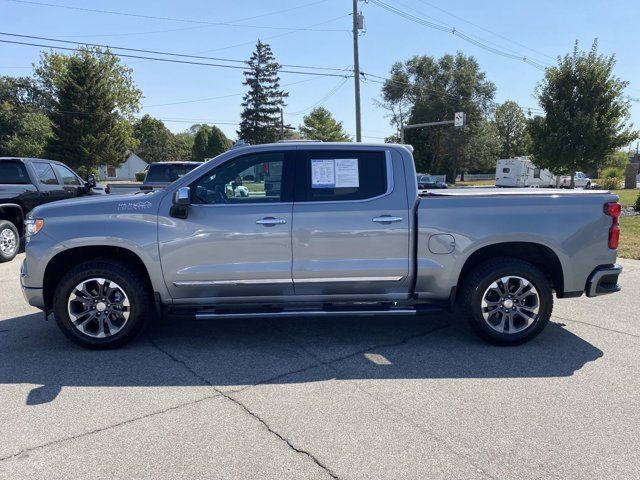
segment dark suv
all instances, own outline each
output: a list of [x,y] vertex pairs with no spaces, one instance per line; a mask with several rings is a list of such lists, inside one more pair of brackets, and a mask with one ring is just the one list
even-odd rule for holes
[[97,192],[95,177],[91,174],[86,181],[82,179],[72,170],[61,162],[42,159],[30,158],[0,157],[0,263],[12,260],[18,252],[23,232],[24,219],[30,210],[39,205],[58,200],[66,199],[88,194],[107,193],[103,190]]

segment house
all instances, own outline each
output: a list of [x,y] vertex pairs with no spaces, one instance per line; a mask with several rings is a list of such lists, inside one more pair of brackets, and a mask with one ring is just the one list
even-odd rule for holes
[[116,180],[131,181],[136,181],[135,173],[143,171],[148,165],[146,161],[132,152],[127,152],[127,158],[121,165],[117,167],[113,165],[103,165],[99,166],[99,180],[102,181]]

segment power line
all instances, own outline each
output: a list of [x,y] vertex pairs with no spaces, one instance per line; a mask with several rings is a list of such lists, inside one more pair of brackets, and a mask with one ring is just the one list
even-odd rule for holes
[[[237,92],[239,93],[230,94],[219,96],[202,98],[189,100],[181,101],[159,104],[147,105],[143,105],[142,108],[148,108],[166,106],[185,104],[192,103],[196,103],[213,100],[228,98],[239,96],[243,96],[246,92]],[[282,87],[286,87],[307,82],[317,80],[323,77],[313,77],[311,78],[302,80],[288,83],[281,85]]]
[[[400,85],[407,85],[403,82],[395,81],[389,78],[364,72],[362,73],[366,81],[384,85],[386,81]],[[446,96],[456,100],[463,100],[464,97],[457,95],[451,94],[447,92],[422,86],[421,88],[428,91],[432,95]],[[518,107],[522,109],[523,111],[539,113],[545,113],[543,109],[536,107],[525,107],[518,104]],[[492,111],[502,104],[498,102],[490,102],[490,107]],[[380,80],[367,79],[367,77],[373,77]]]
[[[277,30],[299,30],[299,28],[293,27],[267,26],[261,25],[249,25],[226,22],[213,22],[204,20],[190,19],[186,18],[168,17],[107,10],[94,9],[90,8],[56,4],[26,0],[5,0],[10,2],[57,8],[87,12],[123,16],[137,18],[177,22],[210,26],[222,26],[246,28],[272,29]],[[315,29],[317,30],[308,29],[309,31],[330,32],[343,32],[349,30],[339,29]],[[258,17],[249,17],[253,19]]]
[[310,110],[322,104],[327,100],[338,92],[344,84],[348,81],[349,77],[345,77],[338,82],[338,84],[333,87],[330,91],[317,101],[313,104],[303,109],[293,112],[285,112],[289,115],[295,115],[293,116],[301,115]]
[[544,65],[525,56],[521,56],[509,53],[490,46],[455,28],[446,26],[429,21],[392,6],[379,0],[368,0],[372,3],[388,11],[413,22],[429,28],[452,34],[468,42],[494,54],[502,56],[506,58],[522,61],[538,69],[542,70],[546,69]]
[[[134,36],[173,32],[186,31],[201,28],[208,28],[210,25],[201,25],[203,26],[188,27],[169,29],[157,30],[142,32],[134,32],[114,34],[92,34],[70,35],[59,35],[62,37],[70,38],[77,37],[91,37],[95,38],[104,37],[113,37]],[[319,4],[324,3],[329,0],[320,0],[309,3],[285,9],[269,12],[262,14],[235,20],[231,23],[236,23],[263,17],[270,16],[308,7]]]
[[[99,44],[73,41],[60,39],[51,37],[47,37],[19,34],[4,32],[0,32],[0,35],[14,37],[57,42],[61,43],[87,46],[92,47],[105,48],[111,50],[119,50],[160,55],[188,58],[228,62],[233,63],[249,64],[246,60],[222,58],[170,52],[155,50],[139,49],[127,47],[123,47],[105,44]],[[309,66],[301,65],[281,64],[280,66],[295,68],[311,69],[316,70],[345,71],[345,69],[330,67]]]
[[[161,58],[119,53],[113,53],[118,57],[139,59],[181,64],[205,66],[242,70],[246,70],[246,66],[199,62],[175,59]],[[82,51],[78,48],[75,48],[41,44],[0,39],[0,43],[14,44],[27,46],[31,46],[43,48],[48,48],[56,50],[75,51]],[[309,72],[290,70],[279,70],[279,73],[283,73],[318,76],[337,77],[345,77],[345,75],[334,73]]]
[[424,0],[418,0],[424,4],[440,11],[450,16],[480,29],[495,36],[507,41],[552,60],[556,58],[545,53],[538,50],[532,48],[515,40],[509,38],[501,34],[486,28],[457,15],[450,12],[438,6]]

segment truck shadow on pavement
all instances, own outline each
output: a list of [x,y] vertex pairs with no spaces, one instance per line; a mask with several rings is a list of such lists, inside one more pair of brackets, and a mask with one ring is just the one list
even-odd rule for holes
[[74,345],[59,332],[54,320],[44,321],[42,314],[33,314],[0,321],[0,384],[35,384],[25,401],[30,406],[54,401],[63,387],[196,386],[208,385],[218,389],[239,390],[258,384],[281,384],[335,380],[376,379],[521,378],[570,376],[586,364],[602,357],[602,351],[564,328],[562,324],[552,322],[538,337],[528,344],[509,348],[491,346],[476,338],[463,321],[445,313],[415,318],[272,318],[225,321],[198,321],[174,319],[153,322],[137,340],[119,350],[105,351],[89,351]]

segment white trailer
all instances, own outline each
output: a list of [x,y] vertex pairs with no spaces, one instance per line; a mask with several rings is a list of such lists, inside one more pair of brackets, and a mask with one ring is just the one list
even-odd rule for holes
[[556,177],[549,170],[536,167],[528,156],[506,159],[501,159],[497,161],[495,181],[497,187],[531,187],[535,188],[542,187],[555,187]]

